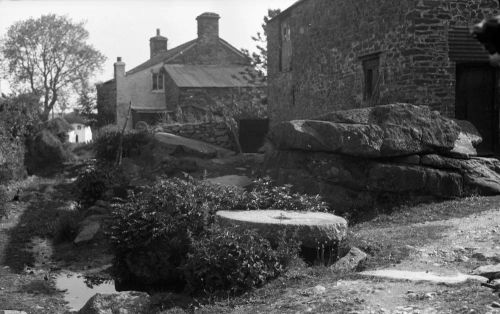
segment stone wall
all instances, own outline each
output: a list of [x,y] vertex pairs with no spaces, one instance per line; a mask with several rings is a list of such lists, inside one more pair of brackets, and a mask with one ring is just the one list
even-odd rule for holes
[[[307,0],[300,3],[269,23],[268,31],[269,95],[270,112],[272,123],[297,118],[311,118],[326,112],[394,102],[407,102],[419,105],[428,105],[449,116],[454,116],[455,65],[448,57],[448,32],[450,27],[470,25],[496,13],[499,4],[493,0],[479,0],[475,1],[461,0],[371,0],[352,1],[346,0]],[[379,54],[378,97],[374,103],[363,99],[364,74],[362,65],[364,58],[373,54]],[[281,27],[286,24],[290,26],[291,54],[291,71],[281,71]]]
[[205,123],[197,123],[175,124],[160,124],[155,127],[155,132],[166,132],[193,139],[198,140],[232,150],[236,150],[233,136],[225,123],[221,122],[209,122]]

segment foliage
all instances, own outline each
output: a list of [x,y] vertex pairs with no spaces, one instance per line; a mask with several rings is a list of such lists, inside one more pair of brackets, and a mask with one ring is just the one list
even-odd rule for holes
[[110,188],[117,186],[123,186],[127,184],[127,181],[120,168],[115,167],[113,164],[104,162],[92,162],[82,169],[75,182],[75,190],[78,202],[83,206],[87,206],[91,205],[96,201],[103,198],[106,191]]
[[[121,130],[114,126],[106,126],[101,128],[97,137],[94,142],[94,147],[97,159],[105,161],[112,161],[116,160],[119,147],[119,143],[121,134]],[[149,142],[149,135],[147,132],[131,130],[125,132],[123,140],[123,157],[130,157],[139,153],[141,147]]]
[[[236,293],[259,285],[280,274],[298,252],[298,242],[291,240],[294,236],[284,236],[278,247],[270,247],[269,243],[250,231],[242,234],[216,227],[215,213],[219,210],[262,208],[271,208],[275,206],[286,209],[303,210],[309,205],[314,210],[323,210],[324,204],[317,199],[290,193],[289,188],[273,188],[269,179],[259,181],[251,193],[235,187],[228,187],[197,181],[193,179],[162,178],[137,194],[131,195],[126,203],[118,204],[114,207],[111,231],[111,237],[115,253],[115,276],[149,284],[179,282],[178,289],[183,287],[194,293],[205,292],[212,292],[223,289]],[[207,277],[216,276],[217,280],[209,283]],[[277,197],[276,201],[271,201],[270,197]]]
[[104,55],[86,42],[90,33],[84,28],[84,23],[75,23],[66,17],[49,14],[36,19],[32,18],[17,22],[10,26],[0,48],[13,88],[23,91],[28,90],[42,100],[41,117],[44,121],[48,120],[49,114],[58,100],[71,88],[77,90],[81,89],[81,83],[88,80],[96,70],[100,69],[105,59]]
[[79,226],[79,222],[80,222],[82,218],[80,212],[76,211],[67,211],[60,215],[57,219],[54,227],[53,234],[54,242],[59,243],[70,242],[74,240],[77,235]]
[[23,139],[36,131],[39,125],[38,114],[38,102],[35,96],[31,94],[19,94],[21,95],[4,98],[0,98],[0,134],[2,134],[13,140]]
[[268,14],[263,18],[262,31],[257,33],[252,39],[256,42],[256,46],[257,52],[253,52],[251,55],[247,49],[242,49],[243,53],[251,60],[251,64],[260,72],[264,78],[267,74],[267,34],[267,24],[271,19],[275,17],[281,13],[281,9],[268,9]]
[[188,284],[188,291],[202,291],[209,294],[225,291],[235,294],[243,292],[251,288],[260,286],[269,280],[276,277],[284,271],[285,267],[280,261],[276,250],[272,248],[268,240],[263,239],[254,230],[248,230],[241,232],[229,229],[225,229],[215,226],[206,237],[200,237],[193,241],[188,256],[186,264],[183,268]]
[[86,121],[89,125],[94,126],[97,122],[97,101],[96,97],[97,93],[94,86],[89,85],[88,82],[83,82],[81,90],[78,91],[78,101],[77,99],[78,112]]
[[275,186],[269,177],[268,177],[255,181],[253,189],[245,195],[246,209],[278,209],[298,211],[330,211],[328,206],[319,195],[312,196],[298,193],[293,193],[291,190],[292,185]]

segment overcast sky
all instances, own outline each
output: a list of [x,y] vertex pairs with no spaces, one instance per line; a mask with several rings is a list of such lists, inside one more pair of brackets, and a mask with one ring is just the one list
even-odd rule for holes
[[[10,1],[0,0],[0,37],[4,36],[7,29],[13,22],[31,17],[38,17],[43,14],[52,13],[67,16],[75,21],[86,21],[86,29],[90,32],[89,42],[108,58],[103,68],[103,72],[96,75],[95,81],[104,81],[112,78],[113,64],[117,56],[121,56],[126,65],[127,70],[149,59],[149,38],[154,36],[157,28],[161,28],[161,34],[168,38],[168,47],[171,48],[197,37],[196,17],[203,12],[216,12],[221,16],[220,23],[220,36],[237,48],[246,48],[252,50],[256,44],[250,39],[256,32],[260,30],[263,18],[267,13],[267,9],[286,9],[297,0],[150,0],[146,1],[124,0],[112,0],[88,1],[70,0],[48,1],[41,0],[35,1]],[[4,92],[7,88],[7,83],[3,81],[1,87]]]

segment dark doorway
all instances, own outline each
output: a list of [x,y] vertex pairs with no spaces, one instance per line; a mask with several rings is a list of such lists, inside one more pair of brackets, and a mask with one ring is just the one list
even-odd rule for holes
[[477,128],[483,139],[483,141],[477,148],[479,155],[492,155],[498,150],[498,109],[495,104],[496,70],[487,63],[479,63],[477,64],[457,64],[457,70],[456,99],[455,110],[456,118],[470,121]]
[[264,140],[269,128],[269,119],[241,119],[239,122],[239,139],[243,152],[248,153],[253,153],[257,152],[264,142]]

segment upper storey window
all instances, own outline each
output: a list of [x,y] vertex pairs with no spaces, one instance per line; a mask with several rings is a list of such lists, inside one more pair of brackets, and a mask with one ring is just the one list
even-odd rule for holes
[[152,76],[152,90],[155,91],[160,91],[164,90],[164,85],[163,74],[161,73],[153,73]]
[[280,41],[281,45],[280,62],[280,71],[288,71],[292,70],[292,51],[291,32],[291,28],[288,19],[286,19],[281,22],[280,28],[281,32]]

